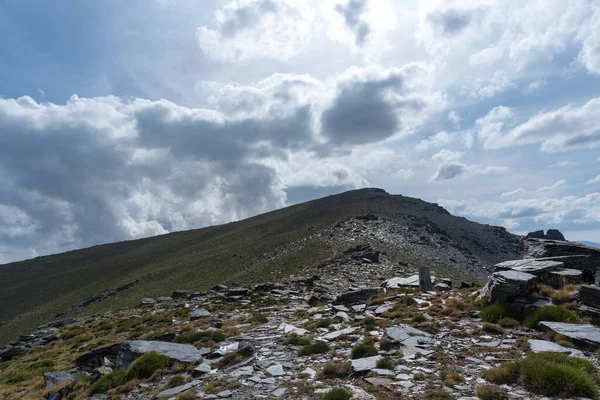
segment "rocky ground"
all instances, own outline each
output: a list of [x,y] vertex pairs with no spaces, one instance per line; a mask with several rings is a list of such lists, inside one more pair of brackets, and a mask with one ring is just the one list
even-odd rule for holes
[[[339,256],[344,265],[343,274],[336,262],[307,269],[312,274],[248,288],[217,286],[207,293],[174,292],[171,296],[154,299],[141,299],[139,306],[101,315],[49,324],[8,349],[21,347],[22,354],[3,353],[5,362],[0,363],[0,398],[141,399],[155,398],[174,399],[254,399],[258,398],[321,399],[331,388],[343,388],[356,399],[394,399],[398,398],[459,399],[477,398],[478,388],[488,384],[481,372],[520,358],[529,352],[547,350],[572,353],[600,365],[598,357],[591,349],[575,350],[573,342],[553,334],[525,328],[515,321],[500,326],[483,322],[479,317],[476,288],[420,292],[414,288],[384,289],[380,287],[383,282],[401,272],[406,276],[412,272],[408,266],[386,264],[384,255],[368,246],[355,246]],[[168,356],[171,361],[142,379],[136,377],[110,384],[98,393],[92,394],[93,382],[104,376],[115,377],[115,370],[132,368],[133,359],[153,350]],[[530,393],[518,384],[502,384],[497,398],[533,399],[541,396]]]

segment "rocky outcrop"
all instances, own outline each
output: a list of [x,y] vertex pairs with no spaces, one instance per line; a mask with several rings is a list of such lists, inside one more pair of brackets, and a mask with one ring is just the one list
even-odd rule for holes
[[48,372],[44,373],[44,388],[46,389],[54,387],[59,385],[65,382],[72,382],[77,378],[72,373],[59,371],[57,372]]
[[600,249],[587,246],[575,242],[539,239],[526,239],[524,242],[524,259],[539,258],[545,258],[550,260],[560,256],[561,258],[556,260],[563,262],[565,267],[568,268],[583,270],[588,270],[592,273],[595,273],[597,267],[600,266]]
[[531,232],[526,235],[526,238],[543,239],[555,240],[564,241],[566,240],[564,236],[559,230],[555,229],[549,229],[545,234],[543,230],[542,230]]
[[373,297],[384,290],[381,288],[364,288],[346,292],[339,295],[336,298],[333,302],[334,305],[347,304],[354,304],[369,301]]

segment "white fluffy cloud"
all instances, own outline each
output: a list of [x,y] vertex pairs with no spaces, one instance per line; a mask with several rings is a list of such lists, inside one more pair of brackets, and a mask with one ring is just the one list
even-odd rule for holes
[[507,128],[513,120],[514,113],[510,108],[500,106],[493,109],[485,116],[476,121],[479,128],[479,138],[483,141],[485,148],[491,149],[532,144],[540,144],[540,148],[543,152],[552,153],[578,149],[592,149],[600,147],[600,98],[594,98],[581,106],[568,105],[553,111],[539,113],[525,122],[510,129]]

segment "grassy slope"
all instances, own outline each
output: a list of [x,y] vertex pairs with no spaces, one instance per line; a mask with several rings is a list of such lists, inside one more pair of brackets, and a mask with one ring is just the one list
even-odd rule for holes
[[173,289],[205,290],[217,283],[244,283],[261,282],[301,270],[301,266],[313,264],[329,257],[337,250],[323,244],[316,236],[303,242],[302,250],[286,252],[273,261],[263,255],[291,242],[308,237],[319,228],[330,227],[333,222],[348,217],[371,213],[389,217],[399,213],[425,216],[452,235],[452,239],[461,245],[468,247],[484,262],[491,263],[504,259],[504,255],[474,245],[468,237],[496,240],[497,232],[485,226],[439,212],[435,206],[416,199],[400,196],[392,196],[370,188],[328,197],[268,213],[234,223],[137,240],[104,245],[0,266],[0,320],[7,323],[0,328],[0,344],[20,333],[24,333],[95,294],[140,278],[140,283],[116,296],[67,315],[86,314],[135,304],[142,297],[153,297],[170,294]]

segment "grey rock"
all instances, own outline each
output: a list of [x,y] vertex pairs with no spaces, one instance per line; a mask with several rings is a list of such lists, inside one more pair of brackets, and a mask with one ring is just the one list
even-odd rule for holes
[[276,397],[280,397],[284,396],[288,389],[286,388],[277,388],[271,392],[271,396]]
[[528,341],[530,345],[531,349],[534,353],[545,352],[555,352],[567,354],[574,356],[580,357],[584,355],[580,350],[569,348],[562,346],[553,342],[543,340],[529,339]]
[[55,372],[48,372],[44,373],[44,387],[45,389],[53,387],[59,385],[64,382],[73,382],[76,378],[74,375],[68,372],[57,371]]
[[232,396],[233,394],[231,390],[227,390],[217,393],[217,397],[222,398],[228,398]]
[[428,267],[422,267],[420,268],[419,269],[419,290],[422,292],[431,291],[432,289],[432,281],[430,271]]
[[211,372],[212,369],[210,365],[206,363],[203,363],[199,365],[192,370],[192,375],[195,376],[200,376]]
[[333,303],[334,305],[347,304],[363,303],[368,301],[383,290],[382,288],[366,288],[362,289],[353,291],[345,292],[337,296]]
[[349,327],[351,328],[347,328],[340,330],[328,333],[323,336],[323,339],[328,340],[333,340],[343,335],[349,334],[353,332],[358,328],[354,327]]
[[453,288],[452,287],[445,283],[437,283],[433,288],[438,291],[449,291]]
[[190,320],[197,320],[203,318],[208,317],[212,314],[209,311],[203,308],[199,309],[197,309],[193,311],[189,314]]
[[581,286],[579,293],[579,301],[584,304],[588,306],[595,307],[600,307],[600,287],[594,286]]
[[229,288],[231,289],[227,290],[227,296],[232,297],[242,296],[246,296],[249,294],[250,290],[246,288]]
[[278,363],[279,364],[275,364],[266,369],[267,372],[271,375],[276,377],[285,375],[285,372],[282,365]]
[[195,380],[186,384],[169,389],[162,391],[156,395],[156,398],[160,398],[176,396],[178,394],[188,390],[200,384],[202,382],[199,380]]
[[0,350],[0,357],[3,361],[7,361],[27,351],[27,348],[24,346],[15,345],[2,350]]
[[190,293],[189,291],[185,290],[175,290],[172,295],[171,297],[174,299],[181,298],[185,298],[189,297]]
[[215,291],[216,292],[223,292],[227,290],[227,286],[219,284],[216,284],[211,290]]
[[600,249],[591,247],[574,242],[554,240],[538,239],[526,239],[524,242],[524,258],[549,258],[564,262],[566,268],[585,270],[589,270],[595,274],[595,268],[600,265]]
[[491,304],[498,303],[505,303],[516,297],[525,296],[530,292],[534,290],[538,281],[538,277],[534,275],[524,272],[520,272],[512,270],[506,270],[493,273],[485,287],[481,290],[480,298],[487,298]]
[[503,271],[510,270],[535,274],[543,272],[555,270],[563,267],[565,264],[559,261],[540,259],[523,259],[519,260],[511,260],[496,264],[494,269],[497,271]]
[[427,338],[432,335],[428,333],[417,329],[409,325],[399,325],[392,327],[386,328],[384,335],[385,340],[393,344],[399,344],[405,341],[414,336]]
[[171,301],[173,299],[170,297],[166,297],[162,296],[164,297],[159,297],[157,298],[157,302],[160,303]]
[[357,373],[370,371],[376,368],[377,361],[383,357],[381,355],[363,358],[351,360],[351,367],[353,372]]
[[544,329],[548,329],[572,339],[576,343],[591,346],[600,346],[600,329],[588,324],[575,324],[555,322],[543,322],[540,322],[540,326]]
[[156,303],[156,301],[154,299],[150,298],[143,298],[140,300],[140,304],[143,305],[151,305]]
[[172,360],[187,364],[196,364],[203,360],[201,353],[197,348],[191,345],[156,341],[133,340],[124,342],[120,348],[117,361],[118,369],[126,370],[133,361],[142,355],[153,351],[166,356]]
[[61,396],[60,393],[56,392],[49,392],[47,396],[46,395],[46,400],[61,400]]

